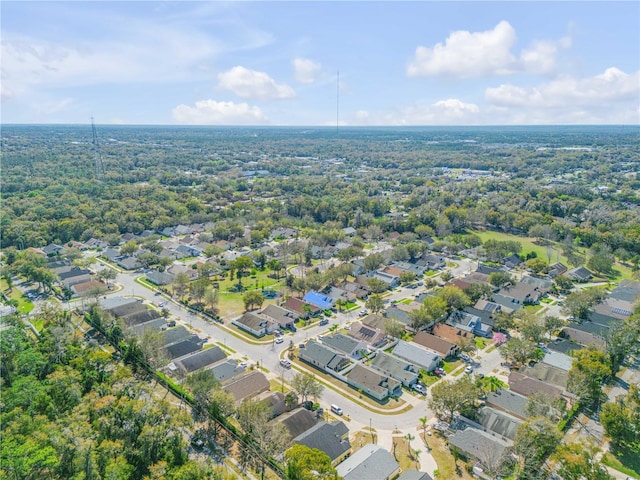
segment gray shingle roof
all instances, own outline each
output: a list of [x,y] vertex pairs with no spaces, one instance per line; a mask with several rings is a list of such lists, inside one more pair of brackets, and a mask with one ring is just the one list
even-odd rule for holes
[[466,429],[458,431],[453,435],[447,438],[450,444],[458,448],[463,452],[471,456],[480,460],[490,451],[492,456],[501,456],[509,444],[506,442],[483,431],[473,428],[466,428]]
[[405,386],[409,386],[416,381],[419,375],[419,366],[417,367],[409,362],[384,352],[378,352],[371,365],[371,367],[384,373],[402,382]]
[[215,347],[200,351],[181,358],[175,361],[175,364],[182,368],[185,371],[189,373],[212,364],[226,358],[226,354],[217,345]]
[[399,464],[390,453],[378,445],[371,444],[367,444],[344,461],[338,465],[337,470],[339,476],[346,480],[386,480],[399,470]]
[[329,423],[322,421],[294,438],[294,442],[313,448],[317,448],[325,453],[330,457],[332,461],[340,457],[351,448],[348,437],[348,429],[343,422],[340,421]]
[[528,400],[527,397],[506,389],[501,389],[495,392],[491,392],[487,394],[486,404],[495,408],[498,408],[519,418],[524,419],[529,417],[526,413],[526,408]]

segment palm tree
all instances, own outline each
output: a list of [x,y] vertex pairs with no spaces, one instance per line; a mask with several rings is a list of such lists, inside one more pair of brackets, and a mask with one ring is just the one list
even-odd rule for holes
[[410,442],[416,437],[411,434],[412,433],[408,433],[403,437],[407,440],[408,444],[408,448],[410,455],[411,453],[411,447]]
[[498,378],[494,376],[489,376],[484,378],[484,389],[490,392],[494,392],[506,387],[506,385]]
[[419,420],[421,422],[423,429],[423,439],[426,443],[426,425],[428,421],[428,419],[425,415],[425,417],[420,417]]

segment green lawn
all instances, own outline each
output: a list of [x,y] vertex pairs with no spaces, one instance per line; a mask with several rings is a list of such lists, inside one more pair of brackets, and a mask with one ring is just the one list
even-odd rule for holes
[[3,279],[2,287],[4,292],[10,300],[18,300],[17,312],[21,314],[27,314],[34,308],[34,304],[27,299],[18,289],[14,287],[10,293],[7,293],[6,288],[6,283]]
[[[530,252],[535,252],[538,258],[544,259],[550,263],[561,262],[568,266],[567,258],[563,255],[560,246],[553,241],[548,251],[547,246],[535,244],[535,238],[527,237],[523,237],[506,233],[487,230],[485,231],[479,231],[469,230],[469,233],[477,235],[481,238],[483,242],[490,239],[501,241],[519,241],[522,245],[522,249],[521,254],[526,254]],[[617,262],[614,266],[614,273],[611,279],[632,279],[632,270],[625,266]],[[580,247],[579,251],[585,255],[586,249]]]
[[[535,252],[539,258],[549,261],[546,246],[536,244],[534,238],[526,237],[522,237],[506,233],[487,230],[488,231],[470,231],[468,232],[479,236],[482,240],[484,242],[490,239],[501,241],[519,241],[522,245],[522,249],[521,254],[526,254],[530,252]],[[551,256],[550,263],[561,262],[567,265],[567,258],[562,254],[561,250],[554,245],[551,245],[550,254]]]
[[606,452],[603,458],[602,462],[614,469],[624,473],[636,479],[640,479],[640,456],[633,452],[618,453],[617,455],[611,452]]

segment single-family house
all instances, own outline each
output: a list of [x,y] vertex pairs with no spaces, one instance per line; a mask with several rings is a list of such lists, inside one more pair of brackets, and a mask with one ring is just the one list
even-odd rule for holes
[[436,352],[443,358],[455,357],[459,352],[459,347],[454,343],[447,340],[424,331],[418,331],[412,341],[417,344]]
[[169,267],[166,271],[171,274],[175,277],[179,274],[183,273],[187,275],[190,281],[194,280],[198,278],[198,274],[197,270],[180,265],[174,264]]
[[542,392],[550,397],[561,397],[564,392],[564,388],[552,385],[544,381],[528,376],[516,371],[513,371],[509,373],[508,382],[511,390],[524,396],[528,397],[537,392]]
[[334,308],[335,304],[335,299],[323,294],[314,291],[310,291],[303,297],[303,301],[311,304],[316,306],[322,310],[330,310]]
[[422,346],[409,342],[399,340],[392,352],[395,356],[399,357],[419,367],[424,369],[428,372],[432,371],[437,368],[442,358],[437,353]]
[[456,343],[462,338],[472,338],[474,337],[473,333],[463,329],[456,327],[451,326],[444,323],[436,323],[432,329],[432,333],[437,336],[446,340],[452,343]]
[[347,291],[353,294],[356,298],[361,299],[367,298],[370,293],[370,289],[368,286],[359,284],[359,283],[348,281],[341,282],[340,286],[342,289]]
[[226,354],[217,346],[199,351],[174,360],[174,365],[185,373],[191,373],[202,368],[206,367],[226,358]]
[[539,293],[539,297],[546,295],[550,291],[553,286],[553,282],[548,279],[525,275],[520,279],[519,283],[526,284],[530,285],[536,288],[537,292]]
[[497,464],[503,456],[505,451],[512,443],[483,431],[476,428],[466,428],[463,430],[458,430],[452,435],[448,437],[449,445],[457,448],[460,452],[469,457],[476,459],[482,464],[493,466]]
[[407,387],[414,385],[418,380],[420,371],[420,367],[393,355],[381,351],[377,353],[371,364],[371,368],[379,371],[397,380]]
[[189,257],[195,257],[200,256],[201,252],[196,248],[190,245],[184,244],[180,244],[175,250],[175,255],[176,259],[179,259]]
[[567,276],[577,281],[581,282],[585,282],[589,280],[593,276],[591,272],[584,267],[576,267],[566,272],[566,276]]
[[42,248],[42,251],[49,257],[62,255],[67,250],[63,246],[55,244],[52,243]]
[[334,372],[339,372],[352,363],[342,354],[329,347],[314,340],[310,340],[306,344],[305,348],[299,350],[299,358],[308,363],[323,371]]
[[245,372],[246,368],[238,363],[238,361],[234,359],[227,359],[227,360],[219,362],[208,368],[213,374],[216,379],[222,384],[225,384],[237,377]]
[[409,316],[407,311],[399,308],[395,305],[391,305],[382,312],[384,317],[391,318],[399,322],[407,327],[411,324],[411,320]]
[[339,476],[344,480],[394,480],[400,473],[400,466],[391,453],[384,449],[379,445],[367,444],[337,466],[336,469]]
[[268,391],[270,387],[269,381],[263,373],[258,371],[255,371],[243,376],[232,380],[222,387],[223,390],[231,394],[234,398],[236,405],[239,405],[244,399],[251,398],[258,395],[263,392]]
[[299,316],[299,318],[307,319],[311,316],[314,316],[318,314],[322,311],[319,307],[304,301],[295,297],[289,297],[282,306],[282,307],[287,310],[294,313]]
[[282,414],[269,422],[270,423],[280,423],[285,426],[289,434],[290,440],[292,440],[308,430],[318,423],[316,416],[308,410],[300,407]]
[[260,316],[254,313],[247,312],[239,318],[232,321],[232,324],[243,330],[248,332],[257,337],[260,338],[267,334],[272,333],[276,326],[274,322]]
[[294,325],[295,321],[299,318],[298,314],[292,312],[276,305],[269,305],[259,313],[259,316],[277,325],[281,329],[291,329]]
[[505,412],[486,406],[484,406],[478,410],[477,417],[477,422],[489,431],[499,435],[504,438],[513,441],[515,438],[517,430],[524,421]]
[[327,454],[331,460],[333,466],[337,465],[349,455],[351,448],[349,440],[349,430],[343,422],[337,421],[330,423],[325,421],[321,421],[293,439],[294,443],[304,445],[310,448],[315,448]]
[[323,344],[332,348],[338,352],[357,359],[361,359],[367,350],[367,345],[365,342],[357,340],[341,333],[337,333],[333,335],[323,336],[321,340]]
[[119,257],[115,260],[117,265],[126,270],[136,270],[142,267],[142,265],[135,256],[124,256],[123,257]]
[[481,322],[481,318],[475,315],[472,315],[464,311],[456,310],[448,317],[446,323],[452,327],[467,331],[475,335],[490,338],[492,337],[492,327]]
[[121,319],[123,319],[127,327],[132,327],[144,323],[155,320],[161,317],[161,314],[157,310],[144,308],[144,310],[134,311],[125,315],[120,316]]
[[444,268],[446,265],[446,261],[445,257],[428,253],[424,253],[416,262],[417,265],[423,267],[428,270],[438,270]]
[[581,345],[573,341],[561,338],[557,338],[556,340],[547,344],[547,347],[550,351],[562,353],[571,356],[572,354],[571,352],[579,350],[583,348]]
[[409,469],[402,472],[401,475],[395,480],[434,480],[428,473],[419,471],[413,469]]
[[82,297],[83,296],[87,296],[101,291],[106,288],[104,283],[98,280],[92,280],[94,279],[69,286],[72,293],[74,295]]
[[284,393],[278,392],[265,391],[261,393],[257,396],[257,400],[267,405],[272,412],[271,417],[272,418],[276,417],[282,414],[288,410],[286,402]]
[[385,326],[385,319],[386,317],[378,313],[374,314],[368,314],[361,319],[362,324],[371,328],[380,330],[384,330]]
[[377,270],[372,272],[367,275],[368,278],[374,278],[380,280],[386,284],[388,289],[392,289],[398,287],[400,284],[400,280],[399,275],[395,275],[387,273],[382,270]]
[[568,270],[568,268],[563,264],[559,262],[550,265],[548,269],[548,274],[550,278],[554,279],[559,276],[565,274]]
[[77,284],[87,282],[92,280],[91,273],[89,270],[72,267],[66,271],[57,273],[61,284],[67,288]]
[[593,344],[604,348],[606,343],[604,339],[607,329],[601,326],[595,325],[588,322],[580,324],[573,324],[572,327],[566,327],[561,330],[560,335],[561,338],[568,339],[582,346],[588,346]]
[[347,236],[353,236],[357,233],[355,228],[351,227],[346,227],[342,229],[344,235]]
[[485,404],[497,410],[502,411],[522,420],[526,420],[529,416],[526,412],[527,410],[528,398],[508,389],[500,389],[496,391],[487,393],[486,397]]
[[506,266],[505,267],[509,269],[513,269],[518,267],[523,264],[522,260],[516,255],[514,254],[509,256],[502,258],[501,263]]
[[172,360],[176,358],[182,357],[191,353],[201,350],[205,339],[200,339],[197,335],[193,335],[188,338],[174,343],[170,345],[165,346],[165,350],[168,358]]
[[515,285],[502,287],[498,292],[493,294],[492,297],[493,301],[502,304],[525,305],[538,304],[541,294],[537,287],[526,283],[518,282]]
[[380,347],[386,343],[386,335],[384,331],[380,329],[371,327],[358,322],[352,324],[350,329],[347,334],[354,339],[366,343],[368,346],[376,348]]
[[393,262],[392,266],[397,268],[401,270],[401,272],[409,272],[414,274],[418,278],[423,277],[425,272],[427,269],[426,267],[413,263],[407,262],[397,261]]
[[398,397],[401,393],[401,382],[379,371],[359,363],[346,374],[347,384],[379,401],[383,401],[390,397]]
[[174,277],[171,273],[165,271],[161,272],[157,270],[150,270],[146,275],[146,279],[151,283],[155,285],[160,286],[169,285],[173,283]]
[[356,300],[356,295],[344,289],[337,287],[332,286],[328,286],[327,288],[323,290],[323,293],[332,298],[337,302],[340,301],[348,302],[352,302]]

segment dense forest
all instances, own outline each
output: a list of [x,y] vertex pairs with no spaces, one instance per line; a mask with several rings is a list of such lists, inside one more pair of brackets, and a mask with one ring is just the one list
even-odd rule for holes
[[188,459],[186,427],[193,428],[193,419],[184,409],[180,411],[168,401],[174,397],[160,396],[152,384],[134,376],[130,368],[113,362],[110,355],[95,344],[88,343],[74,330],[65,312],[43,314],[46,324],[36,339],[18,318],[6,316],[0,341],[2,399],[0,413],[2,429],[2,446],[0,466],[0,479],[46,478],[55,479],[141,479],[145,478],[184,479],[206,478],[223,479],[233,478],[226,470]]

